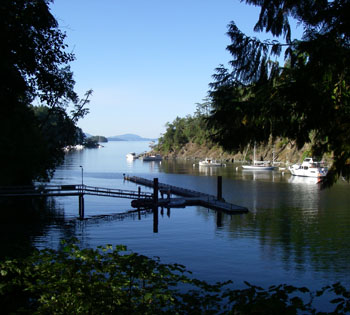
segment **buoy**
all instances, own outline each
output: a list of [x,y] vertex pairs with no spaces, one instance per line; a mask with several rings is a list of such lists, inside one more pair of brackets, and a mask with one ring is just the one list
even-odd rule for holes
[[238,167],[236,167],[236,171],[238,171]]

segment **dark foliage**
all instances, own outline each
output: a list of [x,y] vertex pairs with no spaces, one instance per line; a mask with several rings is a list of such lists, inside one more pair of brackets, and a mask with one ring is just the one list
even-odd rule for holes
[[[210,126],[216,130],[212,138],[228,149],[240,150],[250,142],[264,143],[268,141],[270,136],[287,138],[296,142],[300,149],[305,143],[312,143],[312,152],[315,157],[321,157],[326,153],[332,153],[334,162],[324,183],[325,187],[331,185],[341,176],[350,180],[350,93],[349,89],[350,75],[350,1],[313,1],[309,0],[297,1],[269,1],[247,0],[246,3],[261,6],[261,12],[254,30],[269,32],[273,35],[285,38],[283,43],[276,40],[262,42],[255,38],[247,37],[231,22],[228,33],[233,43],[227,47],[233,57],[231,71],[222,66],[218,68],[211,86],[210,94],[213,104],[212,113],[208,120]],[[289,20],[292,16],[304,27],[303,39],[292,41]],[[284,53],[286,62],[282,67],[274,58]]]
[[64,244],[60,250],[43,249],[22,260],[8,260],[0,263],[0,300],[4,313],[66,314],[262,314],[326,314],[315,307],[316,300],[324,297],[333,306],[334,314],[344,314],[350,310],[350,292],[339,283],[312,292],[305,287],[298,288],[290,285],[275,285],[265,289],[246,282],[246,289],[234,289],[231,280],[224,283],[210,284],[190,277],[184,266],[177,264],[161,264],[158,258],[154,259],[135,253],[126,252],[126,246],[117,246],[113,249],[111,245],[94,249],[82,249],[73,244]]
[[[42,178],[47,179],[54,168],[62,159],[62,154],[58,154],[60,148],[54,146],[63,144],[61,140],[71,138],[68,142],[75,141],[71,135],[72,127],[65,135],[61,135],[59,142],[53,135],[53,124],[49,123],[51,114],[55,117],[57,124],[61,123],[60,118],[64,120],[65,125],[70,118],[73,123],[88,112],[83,107],[87,103],[87,99],[80,101],[73,89],[74,85],[73,75],[68,65],[74,58],[72,54],[66,52],[65,35],[58,28],[57,22],[50,12],[49,7],[50,0],[2,0],[0,4],[0,143],[1,147],[0,164],[0,185],[30,184],[32,180]],[[47,117],[36,116],[31,105],[34,101],[49,108]],[[67,106],[70,102],[76,105],[69,119],[65,112]],[[60,131],[65,131],[62,125]]]

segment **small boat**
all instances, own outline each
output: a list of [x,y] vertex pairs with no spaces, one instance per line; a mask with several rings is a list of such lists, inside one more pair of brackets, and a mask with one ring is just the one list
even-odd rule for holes
[[328,172],[328,168],[325,166],[323,162],[315,161],[311,158],[305,158],[302,164],[295,164],[289,167],[289,171],[290,171],[292,175],[296,176],[309,177],[315,177],[317,178],[326,176]]
[[147,155],[142,157],[143,161],[162,161],[162,156],[159,154],[155,154],[157,155]]
[[251,165],[242,165],[242,168],[246,170],[273,170],[276,168],[272,165],[270,165],[269,161],[255,161],[254,159],[254,163]]
[[199,162],[199,166],[225,166],[225,165],[219,162],[218,162],[215,160],[210,159],[206,158],[206,159]]
[[131,152],[127,154],[126,157],[128,160],[133,160],[138,158],[135,152]]
[[[257,161],[255,158],[255,144],[254,147],[254,151],[253,164],[247,165],[242,165],[242,168],[245,170],[260,170],[264,171],[269,170],[273,170],[276,168],[273,164],[273,163],[271,165],[270,161]],[[274,151],[273,153],[273,161],[274,163]]]

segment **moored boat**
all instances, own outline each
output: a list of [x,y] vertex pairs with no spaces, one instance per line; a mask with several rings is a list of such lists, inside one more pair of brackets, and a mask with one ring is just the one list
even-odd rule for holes
[[290,171],[292,175],[296,176],[309,177],[324,177],[326,176],[328,172],[328,168],[325,166],[323,162],[316,161],[311,158],[305,158],[302,164],[295,164],[289,167],[289,171]]
[[225,164],[222,164],[222,163],[212,159],[208,158],[204,159],[206,160],[199,161],[199,166],[225,166]]
[[127,154],[126,157],[128,160],[132,160],[137,159],[137,156],[135,152],[131,152]]
[[254,144],[253,162],[253,164],[247,165],[242,165],[242,168],[245,170],[261,170],[265,171],[270,170],[274,170],[276,167],[273,165],[274,161],[274,151],[273,154],[273,161],[271,165],[270,161],[257,161],[255,158],[256,153],[255,152],[256,149]]
[[242,165],[242,168],[246,170],[273,170],[276,168],[272,165],[270,165],[268,161],[254,161],[254,164],[250,165]]
[[162,161],[162,156],[158,154],[154,155],[147,155],[142,157],[143,161]]

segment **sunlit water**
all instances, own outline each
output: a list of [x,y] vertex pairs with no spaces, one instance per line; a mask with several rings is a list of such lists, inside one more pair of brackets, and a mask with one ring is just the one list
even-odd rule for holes
[[[40,248],[47,246],[57,248],[61,239],[77,237],[84,246],[92,247],[108,244],[125,244],[130,250],[153,257],[158,255],[163,263],[180,263],[192,271],[194,277],[212,282],[232,279],[239,287],[246,281],[266,287],[272,284],[288,283],[299,286],[305,285],[312,289],[339,281],[349,286],[350,254],[350,185],[341,182],[330,189],[321,191],[314,180],[292,177],[277,171],[258,172],[244,171],[237,165],[229,164],[225,167],[213,168],[200,168],[191,161],[142,162],[142,160],[128,161],[124,156],[129,152],[139,153],[148,149],[148,142],[110,142],[100,149],[87,149],[67,154],[64,165],[57,170],[52,183],[63,184],[78,184],[82,182],[87,185],[133,190],[137,190],[137,185],[123,180],[123,174],[135,175],[151,179],[156,177],[162,182],[216,195],[217,175],[223,176],[223,196],[226,201],[249,208],[249,214],[219,216],[216,211],[200,207],[190,207],[159,211],[158,233],[154,233],[153,213],[121,217],[116,214],[131,210],[130,200],[90,196],[85,197],[85,221],[78,220],[78,197],[56,197],[56,207],[61,210],[65,224],[53,224],[48,227],[44,235],[36,237],[35,244]],[[152,191],[143,186],[141,191]]]

